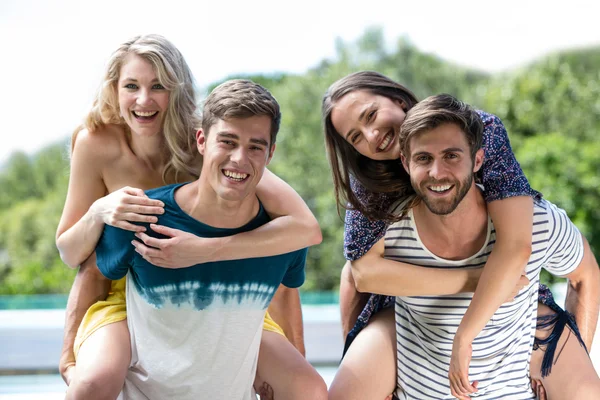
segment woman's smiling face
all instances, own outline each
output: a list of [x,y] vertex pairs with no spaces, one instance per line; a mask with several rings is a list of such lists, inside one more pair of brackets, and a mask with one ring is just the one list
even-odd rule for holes
[[400,145],[398,139],[398,135],[406,114],[401,103],[383,96],[374,94],[366,90],[358,90],[346,94],[335,103],[331,113],[331,121],[336,131],[362,155],[375,160],[395,160],[400,158]]

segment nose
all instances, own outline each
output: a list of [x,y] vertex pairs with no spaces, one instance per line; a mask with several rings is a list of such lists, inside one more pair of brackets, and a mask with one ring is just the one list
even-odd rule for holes
[[146,106],[150,104],[151,102],[150,93],[145,89],[141,89],[138,93],[137,100],[136,98],[136,103],[141,106]]
[[436,180],[441,180],[446,177],[446,170],[441,160],[434,160],[431,164],[429,171],[429,173],[430,177]]
[[368,143],[371,150],[371,151],[375,152],[377,149],[379,138],[379,129],[375,128],[370,128],[365,131],[365,137]]
[[230,160],[235,163],[239,166],[243,166],[247,163],[248,157],[247,151],[243,146],[239,146],[233,150],[230,157]]

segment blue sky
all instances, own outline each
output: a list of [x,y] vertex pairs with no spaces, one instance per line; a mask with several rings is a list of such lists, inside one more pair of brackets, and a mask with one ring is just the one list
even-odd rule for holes
[[139,33],[160,33],[179,46],[201,86],[235,73],[302,72],[335,53],[335,41],[337,37],[350,41],[360,36],[368,26],[382,26],[389,43],[404,34],[421,49],[460,64],[494,72],[514,68],[552,50],[600,44],[600,33],[596,19],[600,12],[600,2],[576,0],[566,2],[529,0],[382,1],[322,0],[287,1],[283,0],[217,1],[148,0],[144,1],[2,0],[0,4],[0,48],[3,53],[0,72],[4,79],[0,107],[3,118],[2,136],[4,142],[0,149],[0,164],[13,151],[18,149],[32,152],[49,143],[68,136],[82,119],[100,82],[104,66],[111,52],[124,40]]

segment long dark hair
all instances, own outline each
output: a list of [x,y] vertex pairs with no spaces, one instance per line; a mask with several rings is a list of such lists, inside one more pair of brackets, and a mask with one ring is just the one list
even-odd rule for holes
[[[357,210],[371,220],[381,220],[392,222],[399,220],[401,216],[390,213],[388,199],[404,197],[414,192],[410,183],[410,179],[399,160],[374,160],[362,155],[336,131],[331,120],[331,114],[334,107],[341,98],[350,93],[359,90],[363,90],[395,100],[403,104],[406,112],[418,102],[416,97],[410,90],[381,74],[373,71],[361,71],[349,75],[333,83],[325,93],[322,104],[322,114],[326,147],[332,171],[334,187],[338,211],[349,207]],[[363,201],[359,200],[352,188],[350,182],[350,174],[370,193]]]

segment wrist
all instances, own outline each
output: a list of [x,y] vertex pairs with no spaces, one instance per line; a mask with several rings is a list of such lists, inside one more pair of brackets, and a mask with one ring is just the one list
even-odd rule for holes
[[195,239],[200,241],[205,240],[209,240],[208,245],[209,251],[204,254],[205,262],[213,262],[223,260],[222,255],[224,251],[229,240],[229,237],[217,237],[215,238],[211,238],[207,239],[205,238],[201,238]]
[[471,344],[477,335],[472,332],[470,332],[468,328],[463,327],[462,321],[458,328],[456,334],[455,333],[454,343],[462,345]]
[[89,221],[94,224],[101,223],[103,223],[100,211],[99,210],[99,205],[98,203],[100,199],[96,199],[98,200],[94,201],[88,210],[84,217],[87,217],[88,221]]

